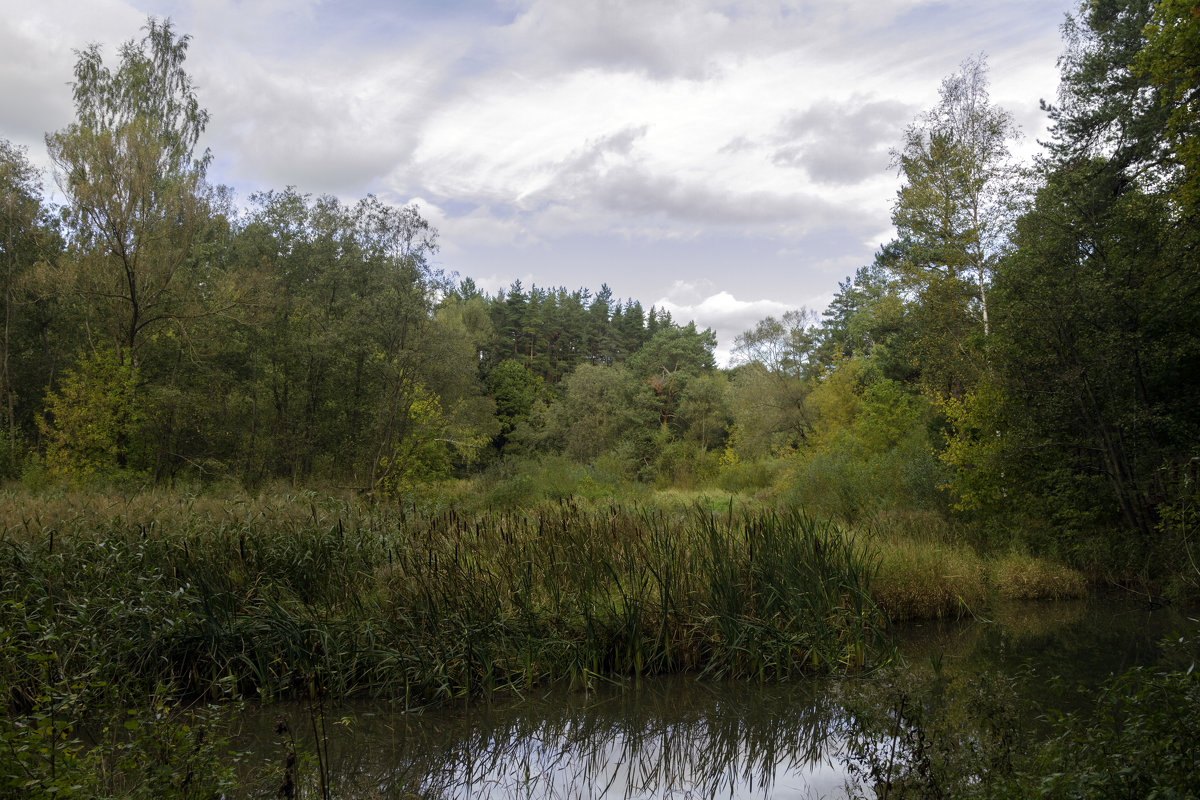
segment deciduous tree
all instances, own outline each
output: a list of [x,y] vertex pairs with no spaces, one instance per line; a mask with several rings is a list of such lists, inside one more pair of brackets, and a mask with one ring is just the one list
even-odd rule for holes
[[964,297],[972,299],[985,335],[990,331],[987,292],[996,261],[1003,251],[1015,217],[1020,186],[1019,171],[1010,157],[1009,144],[1020,135],[1010,113],[990,104],[986,61],[981,55],[964,61],[959,71],[942,80],[939,103],[906,129],[903,148],[893,152],[893,162],[905,179],[893,209],[893,221],[903,238],[908,239],[907,258],[898,265],[906,283],[921,292],[936,284],[962,285]]
[[60,280],[84,300],[91,324],[103,332],[120,357],[135,356],[149,329],[171,320],[179,321],[224,307],[211,286],[203,298],[196,290],[202,279],[213,280],[193,259],[193,246],[211,217],[211,193],[205,179],[210,154],[195,151],[210,116],[200,105],[184,63],[190,37],[177,34],[170,22],[150,18],[140,42],[129,41],[120,48],[120,63],[115,72],[106,67],[98,44],[78,52],[74,86],[76,120],[68,127],[45,137],[59,186],[68,201],[65,212],[76,257]]

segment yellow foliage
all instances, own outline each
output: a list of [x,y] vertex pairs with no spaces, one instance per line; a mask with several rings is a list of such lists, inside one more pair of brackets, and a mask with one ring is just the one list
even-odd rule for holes
[[807,402],[816,415],[814,438],[818,447],[826,446],[837,437],[838,432],[851,428],[859,410],[861,384],[866,366],[862,358],[839,358],[808,397]]
[[460,423],[460,415],[446,412],[438,395],[421,384],[416,384],[405,422],[395,440],[391,453],[380,457],[375,489],[385,495],[395,495],[410,489],[417,485],[446,477],[450,470],[452,455],[469,463],[490,438]]
[[139,444],[136,434],[144,417],[137,391],[138,373],[128,358],[122,358],[109,349],[81,355],[74,367],[65,372],[57,391],[49,393],[46,400],[46,414],[37,422],[46,442],[46,466],[53,477],[75,484],[82,484],[97,476],[110,475],[137,465],[135,453]]
[[960,398],[942,395],[935,399],[950,424],[939,459],[954,470],[950,481],[940,487],[951,492],[954,498],[953,507],[956,511],[967,512],[986,508],[1005,499],[1004,475],[999,458],[1005,445],[1003,412],[1004,396],[998,388],[982,383],[974,390],[966,393]]

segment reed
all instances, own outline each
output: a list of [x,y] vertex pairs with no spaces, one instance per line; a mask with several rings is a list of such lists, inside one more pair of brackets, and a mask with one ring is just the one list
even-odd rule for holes
[[516,691],[552,681],[586,685],[644,675],[693,670],[712,677],[782,678],[802,672],[863,669],[886,657],[885,619],[870,597],[875,558],[844,530],[794,511],[580,505],[570,500],[520,512],[419,511],[300,494],[262,500],[203,500],[157,496],[118,498],[59,495],[44,499],[0,496],[3,623],[31,650],[51,650],[67,672],[86,673],[135,695],[163,686],[199,695],[221,690],[263,695],[382,695],[417,705]]

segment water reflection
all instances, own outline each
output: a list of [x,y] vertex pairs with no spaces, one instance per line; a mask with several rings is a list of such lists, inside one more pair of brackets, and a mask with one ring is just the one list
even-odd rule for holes
[[[854,682],[812,681],[791,685],[711,684],[683,676],[642,682],[638,687],[588,692],[549,691],[508,704],[405,714],[373,703],[328,710],[330,780],[334,797],[424,798],[814,798],[846,797],[848,775],[840,759],[848,721],[843,700],[856,690]],[[1074,683],[1098,680],[1133,663],[1147,663],[1155,658],[1154,642],[1173,625],[1171,615],[1128,606],[1051,604],[998,609],[993,618],[929,625],[901,632],[901,650],[913,668],[965,671],[1033,669],[1039,676],[1065,675]],[[242,745],[258,755],[260,780],[247,782],[247,796],[275,796],[285,750],[272,731],[276,717],[285,715],[303,753],[315,754],[312,712],[299,704],[271,706],[243,720]],[[315,789],[319,777],[312,756],[299,779]],[[1031,693],[1041,695],[1045,686],[1030,686]]]
[[[842,797],[843,771],[825,755],[839,727],[838,693],[822,682],[783,686],[715,685],[677,677],[646,682],[634,690],[611,689],[587,694],[551,692],[512,706],[404,714],[350,707],[333,712],[353,719],[346,728],[336,724],[330,747],[335,792],[339,796],[470,798],[565,798]],[[283,710],[295,731],[309,725],[307,709],[294,705]],[[273,747],[262,735],[246,742],[260,755]],[[268,726],[252,722],[246,728],[261,731]],[[263,710],[266,715],[281,713],[277,707]]]

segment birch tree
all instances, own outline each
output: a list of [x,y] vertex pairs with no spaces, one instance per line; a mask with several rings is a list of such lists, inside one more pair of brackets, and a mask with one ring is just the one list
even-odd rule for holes
[[905,180],[893,208],[893,221],[901,236],[912,244],[899,272],[907,284],[921,291],[936,283],[961,283],[977,311],[985,336],[990,332],[987,292],[996,263],[1005,248],[1016,216],[1021,174],[1011,156],[1009,144],[1020,137],[1011,113],[990,104],[986,61],[982,55],[965,60],[959,70],[942,81],[939,102],[906,128],[902,150],[892,152],[893,162]]

